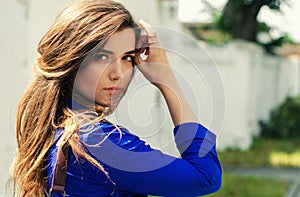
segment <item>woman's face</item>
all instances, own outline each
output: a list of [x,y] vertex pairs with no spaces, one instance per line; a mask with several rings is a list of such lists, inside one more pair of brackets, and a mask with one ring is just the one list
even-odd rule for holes
[[78,94],[104,107],[111,107],[117,105],[124,94],[131,80],[133,73],[133,63],[135,56],[135,34],[134,29],[128,28],[124,30],[116,33],[109,38],[103,48],[98,49],[89,59],[83,68],[79,70],[75,80],[75,89]]

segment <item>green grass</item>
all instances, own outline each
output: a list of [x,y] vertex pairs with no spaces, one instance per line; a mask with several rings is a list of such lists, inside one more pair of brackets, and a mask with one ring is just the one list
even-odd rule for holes
[[[240,176],[232,173],[227,173],[225,172],[223,176],[223,184],[221,189],[217,192],[213,194],[207,195],[205,197],[256,197],[260,196],[265,197],[282,197],[286,193],[290,183],[276,180],[253,177]],[[150,197],[156,197],[154,196],[147,196]]]
[[[292,163],[283,163],[281,166],[279,158],[279,165],[276,165],[270,161],[274,155],[280,158],[281,154],[283,159],[288,160],[285,158],[289,156],[298,157],[300,150],[299,143],[300,145],[300,139],[280,139],[260,138],[255,139],[252,146],[249,150],[245,151],[234,149],[229,149],[218,153],[223,167],[235,166],[240,167],[277,167],[300,168],[300,166],[296,166]],[[225,170],[223,177],[223,184],[221,189],[214,194],[208,195],[205,197],[255,197],[259,196],[268,197],[282,197],[286,193],[290,183],[273,179],[269,179],[247,176],[240,176],[234,173],[229,173]],[[294,160],[298,160],[298,158],[293,158]],[[154,197],[153,195],[148,197]]]
[[300,145],[300,139],[281,139],[259,138],[254,140],[252,147],[248,151],[244,151],[233,149],[225,150],[227,151],[218,152],[219,156],[221,162],[223,167],[229,166],[250,167],[290,167],[294,168],[297,167],[299,168],[300,166],[293,165],[293,163],[289,164],[283,163],[281,166],[281,163],[275,164],[271,162],[271,158],[273,154],[280,153],[286,153],[286,155],[294,156],[298,154],[294,154],[300,152],[299,143]]
[[277,181],[279,180],[266,179],[254,177],[239,176],[235,174],[225,172],[223,176],[223,185],[222,187],[219,191],[214,194],[208,195],[205,197],[256,197],[260,196],[267,197],[283,197],[286,192],[289,186],[289,182]]

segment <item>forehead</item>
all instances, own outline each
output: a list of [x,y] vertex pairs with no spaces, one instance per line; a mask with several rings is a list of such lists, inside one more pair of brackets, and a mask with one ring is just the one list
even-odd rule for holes
[[135,49],[135,33],[133,29],[132,28],[128,28],[114,34],[110,37],[109,38],[103,48],[103,49],[108,50],[113,52],[117,55],[122,54],[125,52]]

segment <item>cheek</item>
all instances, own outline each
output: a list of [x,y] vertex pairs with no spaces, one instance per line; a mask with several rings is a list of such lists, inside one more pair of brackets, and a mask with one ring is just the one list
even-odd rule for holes
[[131,62],[129,63],[130,62],[124,64],[126,65],[123,65],[123,69],[125,75],[126,73],[126,76],[130,76],[133,75],[134,69],[135,68]]
[[126,69],[126,73],[125,71],[122,77],[122,81],[123,81],[128,84],[131,80],[133,77],[134,72],[134,68],[133,67],[129,67],[131,68]]
[[101,79],[103,71],[100,69],[96,69],[92,66],[90,66],[88,65],[87,67],[77,73],[75,80],[75,87],[78,92],[91,99],[95,95],[98,83]]

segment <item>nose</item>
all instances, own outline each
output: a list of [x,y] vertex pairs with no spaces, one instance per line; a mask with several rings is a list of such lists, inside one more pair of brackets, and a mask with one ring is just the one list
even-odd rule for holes
[[122,68],[122,64],[120,60],[118,59],[117,59],[111,63],[109,67],[109,76],[110,80],[115,81],[121,80],[120,79],[124,73],[122,72],[124,72]]

